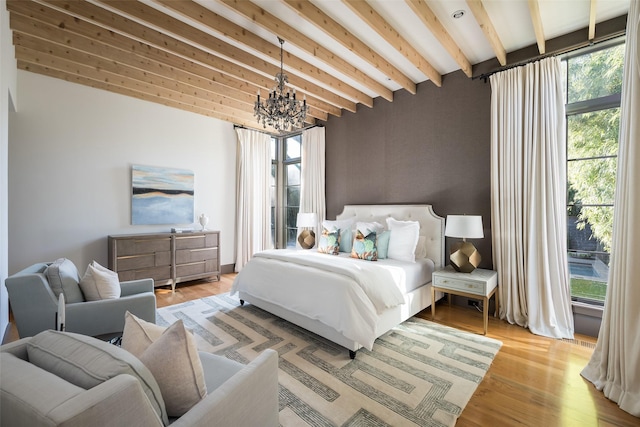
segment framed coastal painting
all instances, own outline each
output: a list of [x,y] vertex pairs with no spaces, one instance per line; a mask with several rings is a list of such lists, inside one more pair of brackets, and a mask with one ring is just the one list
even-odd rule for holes
[[173,168],[138,165],[132,165],[132,225],[169,224],[189,224],[194,222],[194,174],[191,170]]

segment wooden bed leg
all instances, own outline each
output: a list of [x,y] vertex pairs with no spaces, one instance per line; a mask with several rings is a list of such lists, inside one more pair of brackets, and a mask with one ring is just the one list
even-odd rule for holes
[[244,300],[240,299],[240,305],[243,306],[245,302]]
[[349,351],[349,355],[351,360],[354,360],[356,356],[356,351],[350,350]]

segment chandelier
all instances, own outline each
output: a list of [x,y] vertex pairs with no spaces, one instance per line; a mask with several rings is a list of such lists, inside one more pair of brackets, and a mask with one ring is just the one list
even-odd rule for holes
[[284,40],[278,37],[280,44],[280,72],[276,74],[275,79],[276,85],[273,90],[269,93],[268,99],[261,103],[260,92],[258,91],[257,99],[255,103],[254,114],[257,118],[258,123],[262,123],[263,127],[270,126],[280,132],[284,132],[296,128],[302,127],[309,108],[306,103],[306,97],[302,102],[296,99],[295,89],[291,92],[285,88],[285,84],[288,83],[288,78],[283,69],[283,48]]

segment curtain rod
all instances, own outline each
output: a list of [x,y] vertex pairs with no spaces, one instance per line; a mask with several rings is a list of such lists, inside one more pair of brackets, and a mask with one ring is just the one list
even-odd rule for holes
[[500,72],[519,67],[550,57],[567,55],[578,50],[589,48],[593,48],[593,51],[600,50],[623,42],[626,32],[622,33],[623,34],[615,33],[610,35],[610,37],[601,39],[595,42],[591,41],[584,42],[573,46],[558,50],[552,53],[541,55],[522,61],[512,64],[500,67],[498,69],[472,77],[472,80],[482,79],[485,84],[488,78],[492,75]]
[[317,127],[324,127],[324,124],[315,124],[304,127],[291,132],[278,134],[273,133],[264,131],[265,130],[260,130],[255,128],[251,128],[243,125],[237,124],[233,124],[234,129],[238,128],[243,129],[249,129],[254,130],[260,132],[266,133],[270,135],[281,136],[285,136],[300,132]]

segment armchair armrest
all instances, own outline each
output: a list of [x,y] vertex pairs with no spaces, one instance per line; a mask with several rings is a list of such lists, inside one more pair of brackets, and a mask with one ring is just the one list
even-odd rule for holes
[[123,331],[126,310],[140,318],[149,322],[156,323],[156,300],[154,292],[145,292],[137,294],[125,296],[117,299],[109,299],[71,304],[66,304],[66,331],[80,333],[86,335],[94,336]]
[[151,278],[146,278],[137,280],[120,282],[121,292],[121,297],[142,293],[149,292],[154,293],[154,280]]
[[116,426],[133,425],[143,427],[163,427],[162,422],[151,406],[140,384],[139,380],[128,374],[122,374],[108,380],[68,400],[50,412],[48,416],[57,425],[75,425],[79,426],[98,425],[109,425]]
[[278,379],[278,354],[275,350],[266,349],[240,371],[214,390],[209,390],[207,396],[171,425],[172,427],[193,426],[210,426],[214,419],[217,426],[225,427],[244,426],[279,426]]
[[43,273],[22,273],[22,272],[4,279],[6,286],[19,336],[24,337],[32,336],[46,329],[55,329],[56,325],[57,299],[51,290]]

